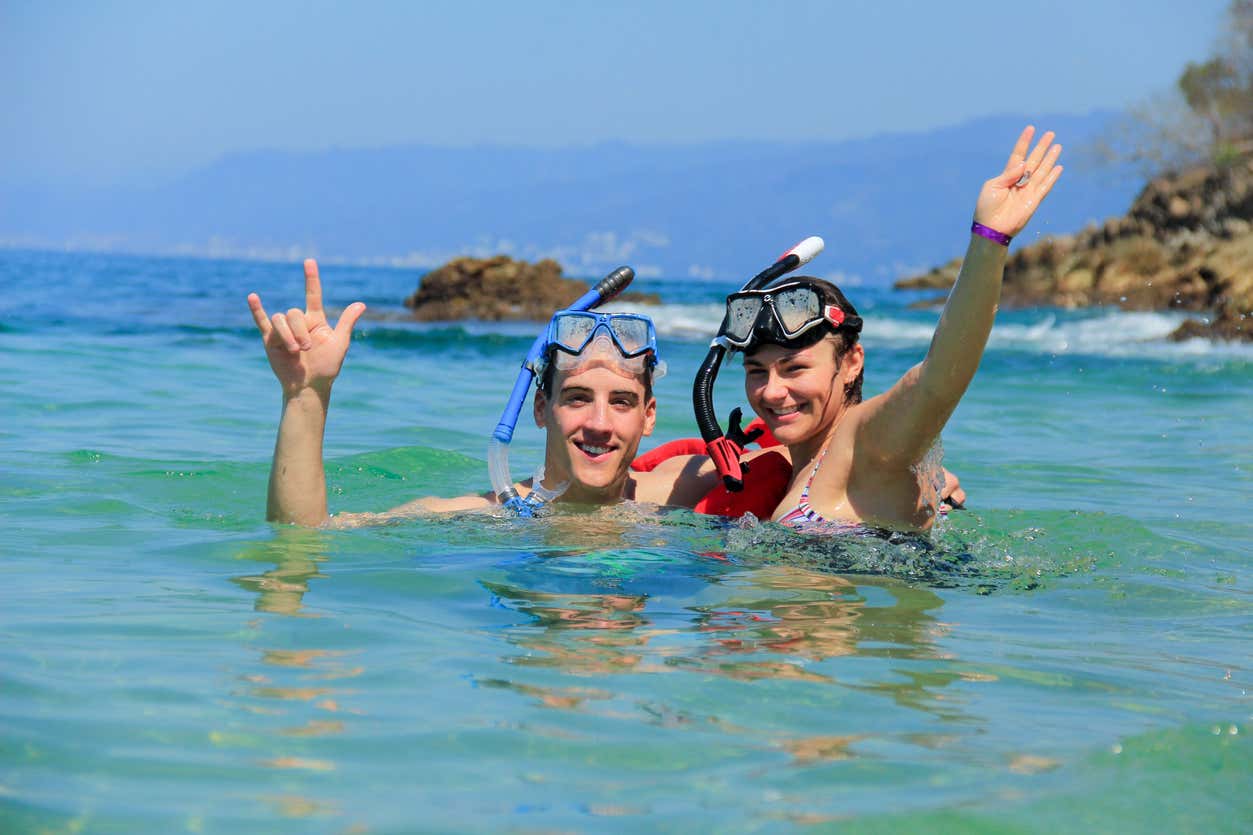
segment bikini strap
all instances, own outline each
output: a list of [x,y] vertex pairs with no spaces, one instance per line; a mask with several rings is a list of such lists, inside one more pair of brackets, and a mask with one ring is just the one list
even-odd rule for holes
[[809,492],[813,481],[823,460],[829,448],[830,443],[828,440],[828,444],[823,447],[812,469],[801,495],[800,499],[802,503],[808,503]]

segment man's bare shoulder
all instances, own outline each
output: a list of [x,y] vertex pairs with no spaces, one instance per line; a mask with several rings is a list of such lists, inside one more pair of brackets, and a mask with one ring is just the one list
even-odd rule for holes
[[665,459],[647,472],[632,473],[634,477],[638,479],[657,475],[663,478],[673,478],[675,474],[685,472],[703,472],[712,466],[712,460],[706,455],[690,454],[686,455],[675,455]]
[[384,512],[339,513],[329,519],[325,526],[333,528],[353,528],[374,525],[382,525],[420,517],[439,514],[481,512],[488,511],[499,506],[492,493],[468,495],[449,498],[435,497],[425,497],[413,500]]
[[442,513],[485,511],[499,506],[492,494],[467,495],[449,498],[433,497],[423,497],[396,509],[412,508],[416,512]]
[[630,494],[635,501],[658,505],[691,507],[710,487],[704,484],[714,473],[711,461],[706,455],[678,455],[665,459],[648,472],[635,472],[630,475],[635,485]]
[[[678,455],[664,460],[651,471],[631,474],[636,483],[635,500],[654,504],[685,507],[693,507],[721,482],[711,457],[703,455]],[[746,463],[770,450],[788,456],[786,447],[771,447],[746,452],[742,459]]]

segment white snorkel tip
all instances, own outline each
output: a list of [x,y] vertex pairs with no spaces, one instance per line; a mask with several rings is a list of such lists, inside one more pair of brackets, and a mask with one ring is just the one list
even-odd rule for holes
[[792,255],[797,256],[799,260],[797,267],[805,265],[822,252],[825,246],[823,239],[817,236],[810,236],[803,240],[783,255],[782,259]]

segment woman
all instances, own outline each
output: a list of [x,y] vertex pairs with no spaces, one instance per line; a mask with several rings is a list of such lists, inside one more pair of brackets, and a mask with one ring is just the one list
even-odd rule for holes
[[1061,151],[1050,131],[1031,149],[1034,128],[1029,126],[1019,136],[1003,172],[983,185],[976,206],[970,242],[959,278],[951,291],[925,360],[905,373],[888,391],[862,402],[861,391],[865,354],[858,338],[862,322],[855,309],[834,285],[811,278],[787,278],[772,287],[728,296],[727,315],[720,333],[730,347],[744,352],[745,389],[750,405],[789,452],[793,471],[784,497],[771,518],[806,533],[837,533],[867,525],[926,531],[934,522],[941,470],[925,460],[978,367],[996,312],[1008,243],[1027,223],[1063,171],[1056,163]]

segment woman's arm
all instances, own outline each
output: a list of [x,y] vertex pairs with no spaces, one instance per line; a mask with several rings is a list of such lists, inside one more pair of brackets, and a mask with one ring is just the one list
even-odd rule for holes
[[[959,276],[946,303],[925,360],[907,372],[888,392],[867,402],[858,440],[878,457],[915,463],[925,455],[965,392],[979,365],[997,309],[1009,237],[1020,233],[1063,172],[1056,162],[1063,148],[1053,144],[1054,134],[1047,131],[1028,155],[1035,128],[1028,126],[1020,135],[1002,173],[982,185],[973,220],[986,234],[972,234]],[[998,233],[1006,237],[1005,244],[988,238]]]

